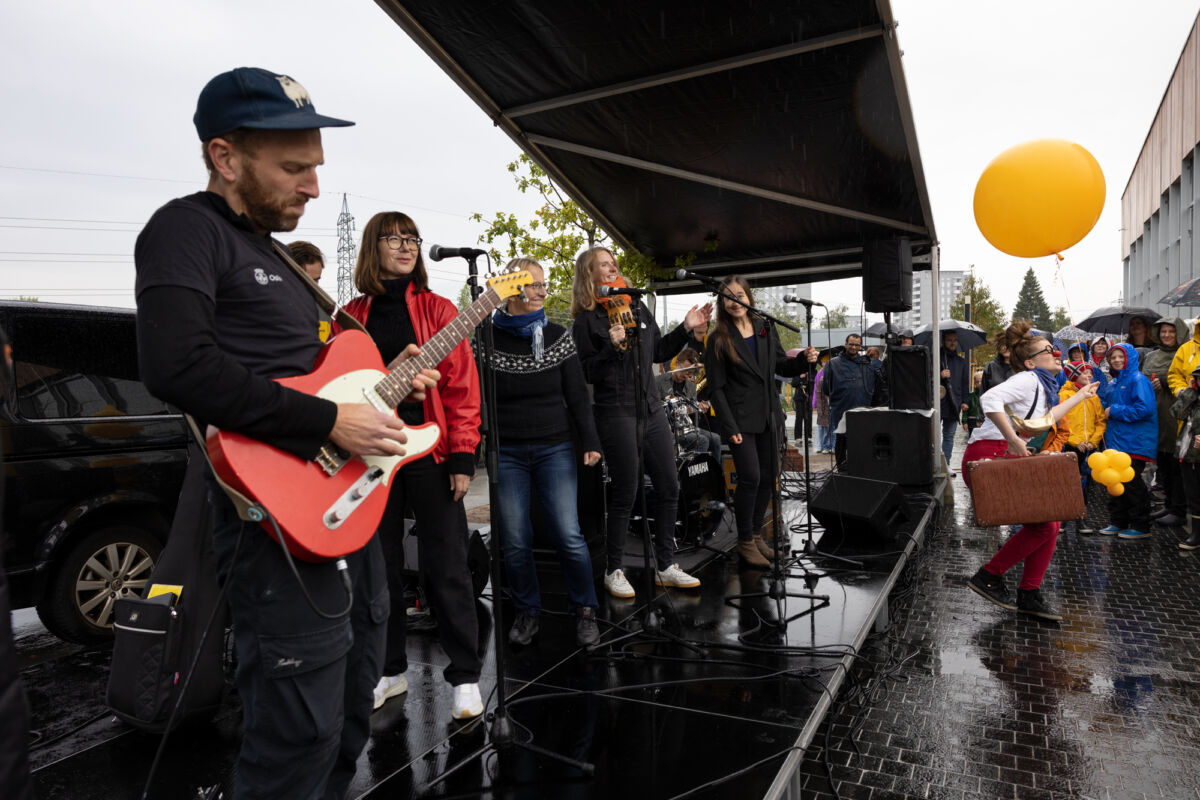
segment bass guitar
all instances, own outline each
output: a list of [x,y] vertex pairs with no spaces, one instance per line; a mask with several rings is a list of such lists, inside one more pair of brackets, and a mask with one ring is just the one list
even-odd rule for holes
[[[391,479],[400,467],[431,452],[442,434],[435,421],[405,428],[404,456],[354,456],[327,441],[314,460],[305,460],[239,433],[208,428],[207,447],[215,472],[225,483],[258,503],[272,515],[288,550],[299,559],[316,562],[341,557],[362,548],[376,531],[386,505]],[[365,402],[384,412],[392,412],[412,392],[413,381],[422,369],[434,368],[506,298],[517,295],[532,281],[528,271],[490,277],[486,291],[423,345],[421,355],[404,361],[388,372],[372,339],[362,331],[346,330],[330,340],[320,353],[313,370],[306,375],[277,379],[282,386],[339,403]],[[274,537],[276,527],[264,519],[261,524]]]

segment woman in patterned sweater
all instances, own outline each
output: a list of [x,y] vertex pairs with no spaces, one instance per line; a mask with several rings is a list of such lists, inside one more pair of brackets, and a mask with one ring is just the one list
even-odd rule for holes
[[579,525],[577,507],[576,453],[572,438],[573,429],[582,444],[584,465],[591,467],[600,462],[601,448],[591,409],[591,402],[573,338],[562,326],[547,321],[543,307],[547,293],[544,272],[535,260],[517,257],[507,265],[507,271],[529,271],[533,282],[493,315],[494,352],[489,361],[480,355],[495,375],[497,416],[499,421],[498,520],[506,571],[517,615],[508,637],[512,644],[528,645],[537,633],[542,606],[533,555],[531,492],[535,486],[549,535],[558,552],[569,596],[570,609],[576,616],[576,641],[581,647],[595,644],[599,637],[595,613],[598,605],[589,553]]

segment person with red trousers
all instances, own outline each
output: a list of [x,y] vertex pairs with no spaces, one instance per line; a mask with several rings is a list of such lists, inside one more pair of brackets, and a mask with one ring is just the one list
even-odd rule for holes
[[[1056,377],[1061,368],[1059,354],[1045,338],[1031,336],[1029,321],[1019,320],[1011,325],[997,338],[1010,352],[1009,362],[1014,371],[1013,376],[984,394],[980,401],[987,421],[971,434],[962,465],[963,479],[970,485],[969,465],[976,461],[1005,457],[1030,457],[1027,438],[1018,433],[1008,416],[1031,420],[1050,418],[1052,422],[1043,451],[1059,449],[1065,437],[1065,425],[1059,424],[1073,407],[1096,394],[1096,384],[1087,384],[1067,400],[1059,402]],[[1041,597],[1040,589],[1055,549],[1060,522],[1025,524],[1008,538],[999,551],[967,581],[968,587],[986,599],[1004,608],[1054,622],[1063,618]],[[1003,575],[1017,563],[1024,563],[1015,603],[1007,589]]]

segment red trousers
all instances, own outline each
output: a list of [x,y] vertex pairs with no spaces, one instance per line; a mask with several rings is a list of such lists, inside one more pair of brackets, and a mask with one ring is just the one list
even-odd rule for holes
[[[1025,562],[1018,588],[1026,590],[1039,588],[1050,563],[1056,546],[1060,522],[1027,524],[1011,535],[993,558],[983,566],[983,570],[1000,577],[1018,563]],[[1007,450],[1007,442],[1003,440],[981,440],[968,445],[963,458],[961,473],[969,488],[970,483],[967,465],[974,461],[1004,457]]]

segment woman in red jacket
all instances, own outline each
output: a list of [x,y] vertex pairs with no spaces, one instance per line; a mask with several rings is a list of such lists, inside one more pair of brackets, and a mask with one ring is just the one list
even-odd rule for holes
[[[469,342],[463,341],[437,366],[442,378],[421,403],[403,403],[396,409],[406,426],[435,421],[443,432],[432,454],[406,464],[397,473],[379,530],[387,564],[391,605],[385,661],[375,695],[375,708],[406,690],[406,610],[402,579],[405,506],[411,507],[418,532],[422,572],[428,577],[432,605],[437,610],[439,639],[450,661],[443,674],[454,689],[453,718],[464,719],[481,715],[483,707],[478,685],[482,661],[477,648],[478,627],[472,582],[467,563],[467,522],[462,501],[474,472],[475,451],[480,439],[480,396],[477,370]],[[389,363],[411,343],[422,345],[458,315],[454,303],[429,291],[419,232],[413,220],[402,212],[383,212],[373,216],[364,229],[354,279],[361,294],[345,306],[348,313],[363,324],[376,343],[385,363]]]

